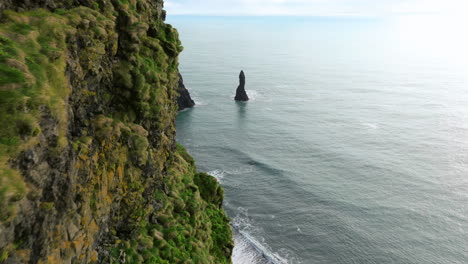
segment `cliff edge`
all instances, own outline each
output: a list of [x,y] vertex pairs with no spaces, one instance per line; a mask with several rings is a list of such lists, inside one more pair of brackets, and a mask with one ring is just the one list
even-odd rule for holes
[[197,172],[193,160],[183,147],[175,143],[175,117],[177,113],[178,55],[182,50],[177,31],[164,22],[165,14],[162,0],[65,0],[17,1],[8,0],[0,2],[0,116],[0,219],[0,263],[229,263],[233,245],[229,221],[222,208],[223,190],[212,176]]

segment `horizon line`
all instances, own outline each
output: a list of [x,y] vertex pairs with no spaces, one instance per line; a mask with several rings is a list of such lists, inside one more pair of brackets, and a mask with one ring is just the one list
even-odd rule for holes
[[279,14],[281,13],[275,14],[214,14],[192,13],[169,13],[168,11],[167,16],[183,16],[206,17],[303,17],[307,17],[314,18],[312,17],[323,18],[328,18],[326,17],[334,18],[338,17],[361,18],[387,18],[403,16],[416,15],[430,15],[443,16],[448,14],[433,12],[405,12],[381,15],[369,15],[353,13],[343,14]]

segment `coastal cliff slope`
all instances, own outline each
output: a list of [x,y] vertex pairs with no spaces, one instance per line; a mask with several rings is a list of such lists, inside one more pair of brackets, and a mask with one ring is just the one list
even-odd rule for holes
[[229,263],[233,245],[229,221],[222,208],[223,190],[214,178],[204,173],[197,172],[193,159],[175,140],[175,118],[177,113],[178,55],[182,50],[177,31],[164,22],[163,2],[159,0],[45,0],[41,1],[7,0],[0,4],[0,164],[0,263]]

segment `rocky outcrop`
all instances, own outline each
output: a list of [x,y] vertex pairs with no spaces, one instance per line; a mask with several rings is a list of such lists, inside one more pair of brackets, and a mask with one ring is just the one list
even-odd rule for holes
[[[2,15],[1,11],[6,10],[11,10],[15,11],[20,12],[26,11],[34,9],[43,8],[51,11],[55,11],[58,9],[69,9],[81,6],[92,8],[101,12],[108,13],[114,10],[114,5],[112,0],[2,0],[0,3],[0,18]],[[166,13],[163,9],[163,0],[145,1],[134,1],[129,1],[131,6],[146,7],[144,6],[154,8],[153,12],[157,15],[156,19],[165,20]]]
[[183,81],[182,75],[179,72],[179,78],[177,90],[179,95],[178,95],[177,99],[178,109],[180,111],[186,108],[194,107],[195,103],[192,99],[189,92],[186,88]]
[[249,99],[247,94],[245,90],[245,75],[243,71],[241,71],[239,77],[239,85],[236,91],[235,101],[248,101]]
[[0,263],[190,263],[229,263],[232,243],[228,220],[221,206],[223,190],[211,176],[197,172],[192,158],[175,140],[175,118],[177,113],[178,55],[182,49],[176,30],[164,22],[163,2],[159,0],[17,0],[1,1],[2,17],[0,23],[0,160]]

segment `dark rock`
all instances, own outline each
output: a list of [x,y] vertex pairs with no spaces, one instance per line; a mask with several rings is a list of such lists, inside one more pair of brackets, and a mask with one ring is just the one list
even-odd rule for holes
[[29,169],[38,162],[38,158],[36,153],[31,149],[30,150],[26,150],[23,154],[24,155],[22,159],[21,160],[21,165],[24,170],[28,170]]
[[241,71],[239,77],[239,85],[236,91],[235,101],[248,101],[249,99],[245,90],[245,75],[243,71]]
[[179,111],[184,110],[182,109],[193,107],[195,104],[190,95],[184,84],[183,79],[180,73],[179,74],[179,80],[177,90],[179,94],[177,101]]
[[155,213],[151,214],[151,215],[149,219],[151,224],[158,224],[157,218],[157,214]]

